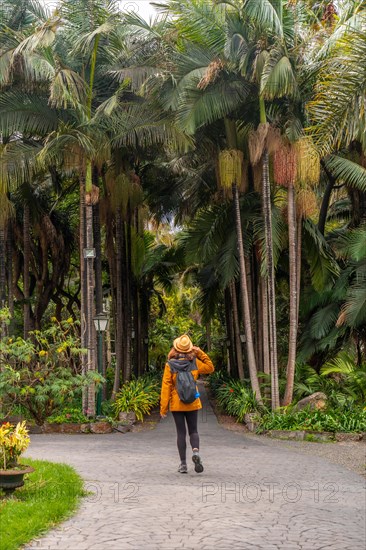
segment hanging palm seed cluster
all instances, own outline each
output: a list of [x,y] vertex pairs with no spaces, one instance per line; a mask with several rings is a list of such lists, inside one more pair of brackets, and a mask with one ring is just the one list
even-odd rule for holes
[[314,185],[318,184],[320,176],[320,158],[312,140],[310,137],[303,137],[296,143],[297,159],[297,180],[300,185]]
[[274,179],[277,184],[282,186],[287,187],[294,184],[296,180],[297,166],[297,157],[295,148],[289,144],[284,143],[274,152],[273,165]]
[[215,82],[220,74],[224,67],[222,60],[218,58],[212,61],[208,66],[204,75],[201,79],[197,85],[197,89],[204,90],[208,87],[207,86]]
[[297,216],[303,218],[310,218],[316,215],[319,210],[318,205],[316,194],[315,194],[313,189],[308,188],[301,188],[297,189],[296,196],[296,208]]
[[297,174],[296,178],[297,184],[297,195],[296,199],[297,215],[303,218],[314,216],[318,210],[317,198],[312,187],[318,184],[320,176],[320,159],[313,142],[310,137],[303,137],[296,143],[297,163]]
[[243,174],[243,155],[242,151],[235,149],[226,149],[219,152],[219,167],[220,185],[226,196],[230,195],[233,183],[235,184],[240,188],[242,184]]

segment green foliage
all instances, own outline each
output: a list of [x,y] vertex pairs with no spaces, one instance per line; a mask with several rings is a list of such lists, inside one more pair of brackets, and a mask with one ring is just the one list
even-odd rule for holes
[[317,410],[313,411],[309,410],[295,411],[286,408],[280,412],[268,412],[260,418],[259,423],[258,432],[262,432],[268,430],[306,430],[317,431],[340,432],[362,432],[366,431],[366,410],[359,408],[346,411],[342,409],[331,409],[324,411]]
[[150,414],[151,410],[159,403],[160,391],[157,381],[150,376],[146,376],[126,382],[117,394],[113,408],[116,415],[117,415],[121,412],[134,412],[138,420],[143,421],[144,415]]
[[1,522],[3,527],[1,531],[1,548],[5,550],[16,550],[28,542],[68,517],[78,507],[81,497],[85,496],[83,489],[83,481],[71,466],[64,464],[60,464],[37,460],[31,460],[27,458],[26,464],[33,467],[35,471],[27,476],[25,484],[22,488],[17,489],[15,498],[7,498],[1,502]]
[[[183,334],[188,334],[194,343],[199,346],[204,344],[205,338],[205,333],[204,328],[201,323],[200,315],[197,307],[195,303],[198,295],[198,287],[188,286],[179,292],[163,293],[163,304],[155,297],[152,303],[152,321],[149,333],[149,359],[151,364],[160,368],[164,365],[167,355],[172,347],[174,339]],[[161,312],[159,305],[165,308],[164,315],[160,317]]]
[[263,409],[263,407],[259,406],[254,393],[247,382],[243,382],[239,380],[235,380],[229,377],[222,370],[210,376],[209,382],[210,388],[214,394],[220,407],[227,413],[236,417],[238,422],[243,422],[245,414],[258,411]]
[[65,407],[60,413],[51,415],[46,419],[48,423],[54,423],[58,424],[69,423],[84,423],[89,422],[89,419],[84,415],[80,409]]
[[7,337],[0,339],[0,351],[3,367],[0,373],[0,395],[3,411],[8,414],[14,405],[20,406],[28,411],[37,424],[42,424],[53,412],[58,410],[73,398],[80,396],[82,388],[94,383],[98,384],[103,382],[100,375],[94,372],[89,372],[85,375],[78,373],[80,356],[85,351],[80,346],[79,336],[71,318],[65,321],[59,322],[54,318],[50,328],[42,331],[32,331],[27,341],[19,337],[15,339]]
[[296,377],[294,387],[295,398],[300,399],[313,393],[318,392],[323,392],[327,397],[327,402],[329,407],[346,409],[355,406],[362,406],[366,401],[366,363],[358,367],[350,355],[345,352],[341,352],[334,358],[325,363],[319,372],[315,369],[306,365],[298,365],[296,371]]

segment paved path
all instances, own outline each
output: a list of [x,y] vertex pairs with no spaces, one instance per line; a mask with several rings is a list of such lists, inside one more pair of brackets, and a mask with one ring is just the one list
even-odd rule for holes
[[121,435],[33,435],[28,455],[34,458],[65,462],[74,466],[86,481],[86,489],[95,493],[85,499],[78,513],[49,534],[27,546],[27,550],[45,549],[82,550],[217,550],[277,549],[286,550],[365,550],[365,501],[364,480],[356,474],[320,458],[275,448],[221,428],[206,400],[200,418],[201,451],[205,468],[203,474],[196,474],[190,462],[188,476],[176,473],[179,462],[175,445],[175,429],[171,415],[151,431]]

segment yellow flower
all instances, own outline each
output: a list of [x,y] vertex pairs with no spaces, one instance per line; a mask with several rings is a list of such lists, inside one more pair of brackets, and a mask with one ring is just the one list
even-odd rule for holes
[[9,344],[13,343],[13,339],[11,338],[9,338],[9,342],[8,340]]
[[67,319],[67,323],[72,324],[73,324],[73,320],[72,317],[70,317]]
[[47,355],[47,351],[43,350],[40,350],[39,352],[39,356],[42,356],[40,357]]
[[52,318],[51,316],[51,321],[53,322],[57,322],[57,318],[53,316]]
[[57,349],[57,353],[62,353],[63,351],[63,349],[64,348],[60,347]]

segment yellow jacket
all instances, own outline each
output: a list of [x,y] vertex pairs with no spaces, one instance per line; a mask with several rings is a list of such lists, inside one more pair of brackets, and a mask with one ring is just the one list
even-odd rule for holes
[[[168,364],[166,363],[163,375],[160,402],[160,415],[166,415],[169,407],[171,411],[190,411],[197,410],[202,408],[201,400],[198,398],[191,403],[187,404],[183,403],[179,398],[175,385],[177,374],[172,372]],[[192,375],[196,381],[200,374],[208,374],[214,372],[214,366],[207,354],[200,350],[196,354],[196,358],[197,370],[191,371]]]

